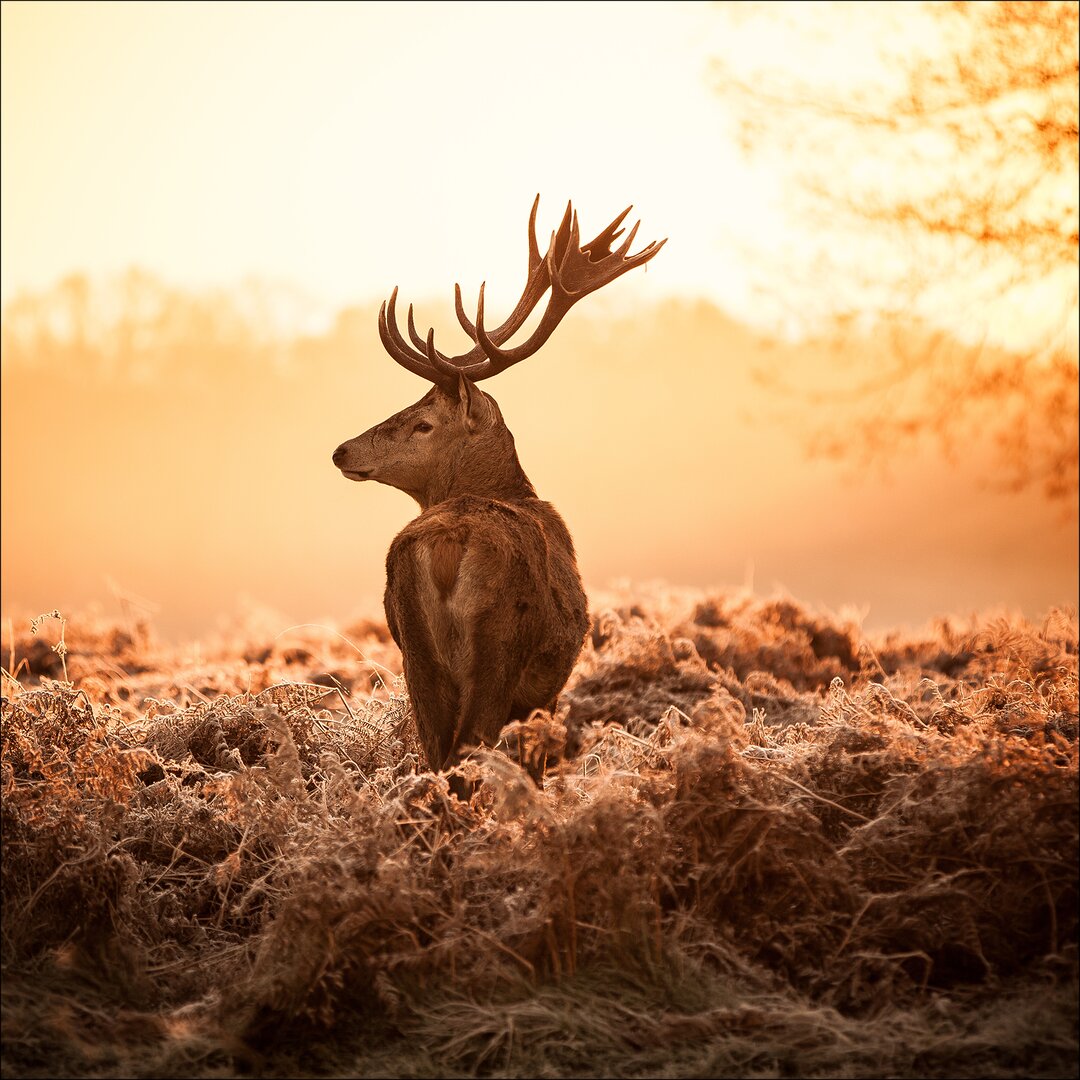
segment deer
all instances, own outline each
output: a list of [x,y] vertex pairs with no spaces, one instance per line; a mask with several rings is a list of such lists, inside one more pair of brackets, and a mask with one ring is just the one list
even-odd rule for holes
[[[577,214],[570,203],[543,256],[536,238],[537,194],[529,218],[528,278],[520,298],[507,320],[490,331],[485,327],[484,284],[480,286],[475,321],[466,316],[460,286],[455,283],[455,311],[473,347],[460,355],[446,356],[436,348],[433,327],[424,338],[417,332],[411,303],[407,313],[407,341],[398,326],[396,285],[378,313],[378,332],[384,349],[394,361],[432,385],[423,398],[333,450],[332,462],[350,481],[373,481],[397,488],[415,499],[421,512],[394,537],[387,555],[384,607],[389,631],[402,656],[404,678],[427,767],[436,774],[453,768],[469,747],[497,745],[503,727],[540,709],[553,713],[589,630],[587,602],[569,529],[552,504],[541,499],[520,464],[512,435],[494,398],[476,385],[537,353],[576,302],[653,258],[667,241],[653,242],[630,256],[640,220],[615,250],[629,206],[590,242],[581,244]],[[508,345],[550,289],[549,300],[535,329],[521,345]],[[534,780],[542,785],[543,763],[525,763]],[[454,776],[450,789],[466,799],[470,788]]]

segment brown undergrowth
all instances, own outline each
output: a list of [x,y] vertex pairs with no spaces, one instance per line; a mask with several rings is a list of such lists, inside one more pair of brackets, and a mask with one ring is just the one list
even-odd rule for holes
[[148,628],[67,616],[63,658],[49,648],[48,629],[13,624],[3,698],[3,1074],[11,1076],[451,1075],[564,1076],[1070,1076],[1077,1065],[1077,621],[1059,610],[1037,625],[1019,619],[943,620],[921,634],[865,638],[856,624],[779,597],[671,594],[602,606],[558,712],[517,724],[512,745],[552,761],[543,791],[501,750],[477,750],[461,768],[479,787],[468,806],[449,795],[446,778],[422,772],[397,655],[381,623],[240,633],[197,649],[159,646]]

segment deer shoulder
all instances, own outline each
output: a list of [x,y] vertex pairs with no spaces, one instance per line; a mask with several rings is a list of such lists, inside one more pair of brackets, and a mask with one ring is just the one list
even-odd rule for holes
[[[425,511],[397,535],[387,556],[387,605],[396,608],[402,590],[410,593],[408,606],[433,615],[461,620],[484,618],[498,621],[504,626],[526,627],[534,635],[542,635],[553,619],[569,619],[573,633],[585,633],[580,584],[572,542],[565,524],[551,505],[536,498],[519,504],[465,495]],[[529,642],[539,647],[543,641]]]

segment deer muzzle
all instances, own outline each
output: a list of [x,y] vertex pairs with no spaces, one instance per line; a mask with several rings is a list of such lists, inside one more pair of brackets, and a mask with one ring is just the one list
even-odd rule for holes
[[357,481],[369,479],[375,471],[373,466],[361,466],[350,462],[350,443],[344,443],[334,450],[332,457],[333,463],[348,479]]

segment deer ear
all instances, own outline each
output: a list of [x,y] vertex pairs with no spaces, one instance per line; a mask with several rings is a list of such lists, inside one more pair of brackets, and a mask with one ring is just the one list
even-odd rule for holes
[[463,423],[467,432],[472,434],[482,425],[487,416],[487,403],[481,391],[476,388],[473,382],[463,375],[459,375],[458,386],[458,402]]

